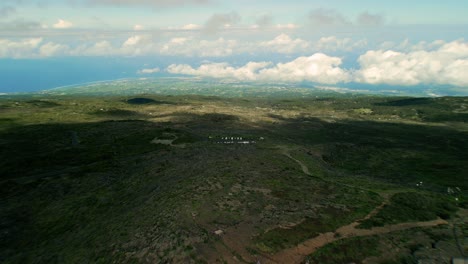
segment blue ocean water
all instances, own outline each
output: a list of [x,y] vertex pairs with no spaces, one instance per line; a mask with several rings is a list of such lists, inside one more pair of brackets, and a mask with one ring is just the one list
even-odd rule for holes
[[63,86],[96,81],[141,77],[137,72],[144,68],[156,68],[158,61],[148,58],[78,58],[73,58],[33,59],[0,59],[0,93],[12,93],[38,91]]
[[[201,60],[196,58],[166,57],[81,57],[35,59],[0,59],[0,93],[16,93],[33,92],[65,86],[84,84],[92,82],[116,80],[129,78],[174,76],[164,71],[168,65],[185,63],[197,67],[204,62],[215,62],[232,61],[232,65],[236,67],[242,66],[249,61],[271,61],[275,63],[282,62],[281,58],[270,56],[257,56],[240,56],[224,58],[211,58],[211,60]],[[372,85],[356,83],[336,84],[337,87],[374,91],[372,92],[396,90],[404,92],[403,94],[428,95],[467,95],[468,91],[451,90],[449,86],[431,85],[422,85],[407,87],[397,87],[389,85]],[[359,53],[349,53],[344,58],[342,67],[346,69],[354,69],[359,66],[355,64]],[[139,74],[138,71],[145,68],[156,68],[160,68],[161,72],[150,74]]]

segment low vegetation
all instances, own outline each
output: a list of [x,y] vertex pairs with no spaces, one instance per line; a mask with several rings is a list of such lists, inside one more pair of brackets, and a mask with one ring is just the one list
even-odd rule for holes
[[317,264],[326,263],[332,264],[349,263],[361,263],[366,258],[372,256],[376,256],[381,255],[378,248],[378,244],[379,240],[378,237],[372,236],[373,237],[357,238],[353,238],[344,240],[340,240],[336,242],[327,245],[323,247],[316,251],[313,255],[306,259],[311,263]]
[[[0,97],[0,254],[1,263],[126,263],[137,262],[174,263],[217,263],[238,258],[249,263],[292,247],[321,233],[330,232],[364,217],[383,202],[385,197],[394,194],[388,205],[373,217],[360,223],[362,228],[412,221],[423,221],[437,218],[456,219],[457,206],[466,205],[467,193],[468,127],[463,110],[468,101],[463,97],[423,99],[343,95],[337,96],[288,96],[226,98],[195,95],[179,96],[151,95],[103,97],[37,94]],[[374,248],[373,237],[336,242],[321,249],[310,259],[324,263],[360,262],[363,258],[357,250],[365,248],[368,253],[381,254]],[[215,138],[233,136],[259,140],[254,144],[217,144]],[[174,140],[171,144],[150,143],[156,140]],[[300,163],[309,169],[307,174]]]
[[395,194],[391,199],[389,204],[387,205],[372,218],[362,221],[358,228],[368,228],[378,226],[383,226],[387,224],[394,224],[408,222],[427,221],[437,219],[437,218],[448,219],[456,212],[457,208],[455,200],[439,195],[426,195],[415,192],[404,192]]

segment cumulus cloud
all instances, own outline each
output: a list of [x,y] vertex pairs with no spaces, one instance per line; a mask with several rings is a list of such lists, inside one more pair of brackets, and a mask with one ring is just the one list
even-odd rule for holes
[[315,44],[314,42],[314,47],[316,50],[325,51],[351,51],[357,48],[363,48],[368,45],[367,44],[367,40],[363,39],[361,40],[355,41],[350,38],[338,38],[335,36],[331,36],[327,37],[323,37],[319,39]]
[[265,69],[260,72],[263,79],[268,80],[291,81],[293,82],[308,81],[329,84],[334,84],[349,81],[350,79],[350,74],[339,66],[342,64],[342,59],[337,57],[331,57],[321,53],[317,53],[308,57],[300,57],[288,63],[279,63],[274,67]]
[[166,55],[180,55],[192,57],[192,56],[207,57],[223,57],[232,55],[235,52],[239,45],[237,41],[233,40],[227,40],[223,38],[219,38],[215,40],[202,40],[187,38],[173,38],[162,46],[159,53]]
[[267,53],[289,54],[307,52],[310,48],[310,44],[309,42],[299,38],[292,38],[286,34],[281,34],[271,40],[266,41],[248,42],[249,41],[242,42],[235,40],[226,39],[221,37],[215,40],[203,40],[191,37],[187,38],[183,37],[173,38],[162,45],[160,49],[160,53],[166,55],[179,55],[193,57],[193,56],[206,57],[223,57],[238,54]]
[[60,56],[61,55],[67,54],[69,50],[69,47],[66,45],[50,42],[48,42],[40,47],[39,50],[39,56],[42,57]]
[[186,43],[189,39],[188,38],[180,37],[176,37],[178,38],[173,38],[168,42],[175,45],[182,45]]
[[143,36],[135,35],[137,36],[133,36],[127,39],[123,44],[123,46],[127,47],[131,46],[135,46],[142,42],[143,38]]
[[130,37],[125,41],[117,52],[117,54],[128,56],[137,56],[153,54],[157,53],[157,45],[153,41],[150,35],[136,35]]
[[102,40],[95,43],[87,44],[83,44],[70,50],[68,54],[71,56],[137,56],[154,54],[158,53],[157,45],[154,43],[149,35],[135,35],[128,38],[120,44],[120,45],[116,43],[112,44],[109,40]]
[[58,23],[53,24],[53,28],[58,29],[67,29],[72,27],[73,25],[70,21],[62,20],[64,19],[60,19],[56,22]]
[[146,69],[139,70],[138,73],[139,74],[151,74],[160,72],[160,68],[144,68]]
[[341,82],[345,82],[350,80],[350,75],[347,71],[340,68],[342,60],[336,57],[331,57],[321,53],[317,53],[309,57],[299,57],[292,61],[285,63],[279,63],[274,65],[270,62],[250,62],[243,66],[239,67],[234,67],[227,63],[216,63],[204,64],[197,68],[193,68],[185,64],[179,65],[173,64],[168,67],[167,71],[174,74],[184,74],[198,76],[217,78],[226,78],[235,79],[243,81],[273,81],[296,82],[306,81],[329,84],[335,84]]
[[245,66],[237,68],[231,66],[227,63],[218,63],[202,64],[199,68],[195,69],[188,65],[184,64],[178,65],[174,64],[170,65],[167,69],[168,72],[176,74],[182,74],[199,76],[217,78],[223,78],[243,80],[255,80],[258,74],[258,70],[263,68],[271,64],[267,62],[248,62]]
[[421,41],[413,45],[408,45],[410,50],[425,50],[430,51],[439,49],[442,46],[446,44],[446,42],[442,40],[436,40],[431,42]]
[[[311,42],[282,33],[271,40],[247,42],[222,38],[211,40],[200,39],[196,36],[174,37],[164,42],[159,42],[150,34],[136,33],[123,39],[106,40],[104,35],[101,39],[92,39],[83,38],[81,42],[58,42],[57,37],[52,40],[46,38],[18,38],[10,39],[0,38],[0,58],[36,58],[58,56],[137,56],[153,54],[204,58],[225,57],[241,54],[245,55],[250,54],[264,55],[269,54],[311,54],[319,52],[311,56],[302,56],[285,63],[251,62],[242,66],[236,66],[226,63],[207,63],[195,68],[184,64],[170,66],[167,70],[172,73],[177,73],[218,78],[231,78],[240,80],[265,81],[288,81],[293,82],[308,81],[329,84],[345,82],[352,82],[376,85],[383,84],[405,86],[428,84],[450,85],[462,87],[468,85],[468,42],[462,40],[447,42],[440,40],[429,42],[423,41],[413,44],[406,40],[401,43],[386,43],[385,48],[363,51],[362,55],[355,61],[357,66],[351,69],[342,67],[342,58],[323,54],[328,52],[360,50],[368,46],[366,40],[353,40],[349,38],[324,37],[315,42]],[[149,74],[149,70],[142,69],[141,74]]]
[[194,38],[173,38],[169,41],[163,44],[160,50],[160,53],[166,55],[175,55],[207,57],[222,57],[246,53],[262,53],[267,52],[271,53],[288,54],[303,52],[307,51],[310,47],[309,42],[299,38],[294,39],[285,34],[281,34],[271,40],[255,42],[240,42],[236,40],[223,39],[222,37],[215,40],[202,40]]
[[278,29],[288,29],[290,30],[299,28],[300,27],[296,24],[292,23],[287,23],[289,24],[277,24],[276,27]]
[[227,27],[229,27],[238,23],[241,19],[239,15],[235,12],[230,12],[232,13],[220,14],[215,14],[208,19],[203,28],[203,32],[207,34],[214,34]]
[[279,53],[289,54],[290,53],[294,53],[306,50],[310,46],[308,42],[299,38],[293,39],[289,36],[285,34],[281,34],[275,38],[274,39],[269,41],[261,42],[259,44],[260,47],[265,48],[269,51]]
[[36,57],[37,50],[43,40],[42,38],[30,38],[16,41],[12,41],[7,39],[0,39],[0,58],[21,58]]
[[196,30],[201,28],[201,26],[200,25],[189,23],[191,24],[187,24],[181,27],[181,29],[186,30]]
[[[272,39],[263,41],[240,41],[221,37],[211,40],[207,40],[194,36],[174,37],[164,42],[158,40],[148,33],[136,33],[122,40],[107,40],[106,34],[98,38],[82,36],[79,42],[69,43],[70,47],[63,55],[76,56],[108,56],[112,55],[121,56],[135,56],[159,54],[163,55],[193,57],[224,57],[242,54],[309,54],[315,51],[319,52],[343,50],[348,51],[361,44],[346,38],[342,39],[334,37],[323,38],[316,42],[312,42],[299,38],[292,37],[284,33],[279,35]],[[59,55],[62,53],[56,52],[48,52],[52,56]],[[55,44],[67,44],[67,41]]]
[[310,12],[308,17],[310,21],[313,25],[318,25],[333,26],[350,24],[351,22],[344,16],[336,10],[332,9],[328,9],[318,8],[320,9],[315,9]]
[[468,44],[461,41],[456,41],[442,45],[439,49],[433,51],[427,51],[423,50],[407,52],[407,53],[389,50],[385,51],[381,50],[372,50],[359,57],[360,70],[356,72],[356,81],[364,83],[375,84],[408,85],[431,84],[446,84],[458,86],[467,86],[468,84],[468,53]]
[[[341,67],[342,59],[338,57],[329,56],[322,53],[317,53],[308,57],[299,57],[290,62],[274,64],[267,62],[251,62],[239,67],[235,67],[227,63],[208,63],[195,68],[185,64],[179,65],[170,65],[166,70],[171,73],[217,78],[228,78],[246,81],[273,81],[296,82],[307,81],[326,84],[353,82],[377,85],[383,84],[405,86],[428,84],[450,85],[462,87],[468,85],[468,43],[461,41],[446,43],[431,51],[423,50],[418,50],[406,52],[401,52],[389,50],[371,50],[360,56],[358,62],[360,67],[356,69],[345,69]],[[324,43],[332,41],[336,43],[336,39],[323,39]],[[351,40],[343,39],[343,45]]]
[[114,47],[110,42],[106,40],[102,40],[90,46],[85,46],[83,45],[76,48],[71,52],[71,55],[76,56],[84,55],[85,56],[106,56],[115,55],[120,53],[118,49],[119,48]]
[[446,42],[442,40],[437,40],[430,42],[425,41],[421,41],[415,44],[410,42],[409,39],[406,39],[399,43],[393,42],[385,42],[380,45],[380,49],[385,50],[391,50],[404,52],[417,51],[419,50],[434,51],[446,44]]
[[144,30],[144,27],[142,25],[136,24],[136,26],[135,24],[133,28],[135,31],[139,31]]

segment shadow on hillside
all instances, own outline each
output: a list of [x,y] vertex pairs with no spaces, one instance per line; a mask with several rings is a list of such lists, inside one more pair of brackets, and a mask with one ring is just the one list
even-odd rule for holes
[[[311,147],[318,144],[326,146],[325,160],[332,166],[345,169],[355,173],[410,182],[414,177],[433,178],[450,176],[453,180],[463,180],[463,170],[468,169],[465,161],[468,160],[468,133],[456,131],[446,127],[366,121],[357,121],[347,120],[335,122],[327,122],[317,118],[304,117],[288,118],[273,116],[279,122],[271,123],[254,123],[242,122],[237,116],[217,113],[199,114],[179,112],[161,116],[172,117],[170,122],[157,123],[131,119],[148,117],[128,110],[113,110],[98,114],[114,118],[126,118],[131,120],[109,121],[93,123],[35,125],[25,126],[14,126],[0,134],[3,141],[1,152],[0,172],[5,179],[58,169],[68,166],[77,166],[112,159],[116,153],[120,156],[135,155],[158,149],[150,141],[161,134],[163,130],[171,127],[188,131],[192,134],[221,133],[247,133],[261,135],[276,140],[271,144],[282,144],[286,142]],[[75,131],[80,143],[78,147],[72,146],[70,131]]]
[[43,100],[30,100],[25,102],[36,107],[45,108],[49,108],[54,107],[61,106],[61,104],[55,102]]
[[104,110],[100,110],[92,112],[89,114],[104,117],[112,118],[129,119],[144,119],[149,118],[152,116],[135,111],[120,109],[107,109],[109,110],[102,109]]
[[174,105],[177,103],[167,101],[153,100],[155,99],[140,97],[136,97],[138,98],[134,98],[123,101],[129,104],[136,105],[141,105],[156,104],[154,105],[165,104]]
[[452,113],[448,114],[438,114],[426,117],[423,117],[423,120],[429,122],[468,122],[468,113]]
[[375,105],[382,106],[406,106],[421,105],[428,104],[434,101],[430,98],[407,98],[405,99],[401,99],[389,101],[385,102],[375,103]]
[[[413,183],[422,181],[429,186],[438,186],[437,190],[446,191],[448,186],[460,186],[464,191],[468,188],[466,180],[468,139],[468,133],[452,130],[448,127],[345,120],[332,123],[316,118],[286,118],[279,116],[272,116],[279,121],[275,123],[245,123],[236,116],[216,113],[203,114],[183,113],[173,113],[171,122],[158,123],[139,120],[126,120],[68,124],[70,123],[14,126],[0,132],[1,143],[0,154],[0,196],[6,203],[0,210],[0,262],[10,255],[38,256],[42,260],[50,255],[35,251],[41,243],[46,243],[50,249],[58,237],[78,237],[84,241],[102,245],[101,241],[94,241],[93,229],[84,236],[73,235],[76,230],[82,230],[88,226],[106,228],[114,218],[136,208],[141,204],[154,203],[154,197],[166,188],[178,188],[178,179],[193,176],[190,169],[178,175],[170,171],[164,174],[166,164],[173,162],[173,166],[183,163],[190,168],[195,154],[203,161],[209,160],[210,145],[196,144],[196,148],[176,149],[160,144],[151,144],[152,139],[169,134],[177,134],[178,138],[193,142],[213,131],[229,134],[254,134],[268,138],[267,146],[216,145],[219,155],[231,155],[241,148],[259,155],[259,162],[268,163],[262,154],[278,145],[294,145],[302,149],[323,148],[322,162],[332,171],[346,171],[348,176],[359,175],[414,187]],[[165,176],[168,180],[162,184],[153,178]],[[42,203],[47,205],[48,210],[33,205]],[[118,229],[105,230],[120,235]],[[39,214],[45,220],[41,223],[36,218]],[[201,175],[196,175],[195,181],[200,180]],[[155,182],[149,183],[148,178]]]
[[220,113],[212,113],[198,114],[186,112],[176,112],[172,113],[157,115],[153,115],[152,118],[163,118],[170,117],[172,123],[173,122],[188,125],[192,124],[197,126],[206,125],[206,126],[215,125],[219,127],[220,125],[233,124],[241,120],[238,116]]

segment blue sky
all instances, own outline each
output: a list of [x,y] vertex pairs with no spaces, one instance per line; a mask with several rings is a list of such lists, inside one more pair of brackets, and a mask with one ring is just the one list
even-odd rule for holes
[[210,16],[215,13],[222,13],[234,11],[243,14],[247,23],[260,13],[270,13],[278,23],[291,23],[304,21],[307,15],[307,11],[320,8],[337,10],[346,17],[355,17],[365,11],[384,16],[391,24],[468,24],[468,17],[466,13],[468,9],[468,2],[463,0],[449,0],[445,1],[433,0],[422,1],[418,0],[408,1],[397,0],[391,1],[382,1],[362,0],[358,1],[346,0],[325,0],[307,1],[303,0],[289,1],[271,1],[261,0],[253,1],[241,0],[233,1],[211,0],[202,1],[178,0],[174,1],[116,0],[24,0],[2,0],[3,8],[13,8],[14,12],[10,12],[9,17],[44,23],[53,23],[60,18],[74,21],[77,27],[88,28],[99,28],[104,26],[98,22],[101,20],[112,27],[125,29],[136,23],[145,22],[153,26],[176,26],[182,23],[203,23]]
[[[459,90],[468,87],[468,32],[468,1],[460,0],[393,1],[309,0],[284,1],[248,0],[227,1],[213,0],[1,0],[0,5],[0,68],[9,69],[0,73],[0,92],[25,89],[28,83],[15,87],[15,79],[22,74],[29,76],[41,88],[51,88],[57,84],[122,77],[134,77],[179,74],[251,81],[274,81],[297,82],[308,81],[325,85],[351,84],[408,86],[421,85],[455,87]],[[71,74],[53,75],[61,71],[55,68],[61,63],[49,63],[60,61],[70,65]],[[104,66],[119,58],[126,64],[119,68]],[[90,74],[88,64],[101,65],[95,69],[103,74]],[[50,69],[50,82],[45,75],[44,69]]]

